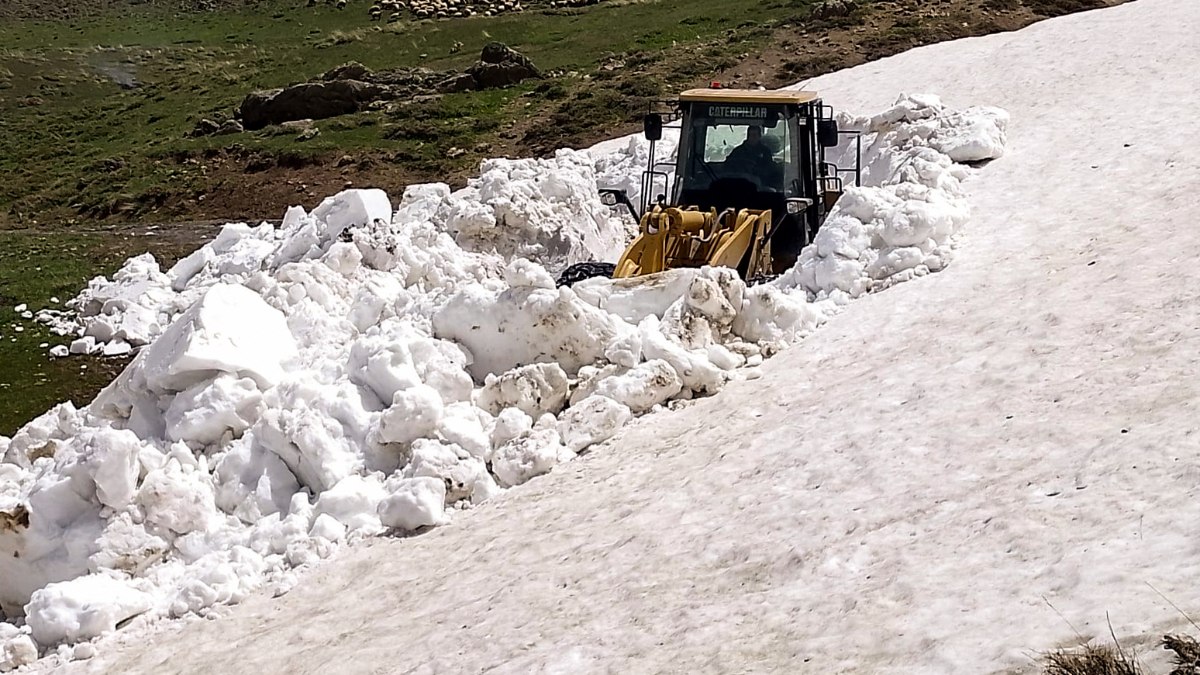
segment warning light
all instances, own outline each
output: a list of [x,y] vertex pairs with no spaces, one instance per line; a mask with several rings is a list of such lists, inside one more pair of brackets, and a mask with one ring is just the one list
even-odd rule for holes
[[714,89],[720,89],[721,87],[721,83],[714,80],[711,84],[711,88]]

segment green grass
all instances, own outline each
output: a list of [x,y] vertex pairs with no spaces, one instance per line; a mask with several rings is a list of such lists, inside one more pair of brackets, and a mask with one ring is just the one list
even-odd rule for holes
[[[122,257],[101,235],[46,235],[0,231],[0,435],[10,435],[22,424],[62,400],[73,399],[76,404],[85,404],[96,389],[109,381],[122,361],[78,357],[54,360],[48,359],[48,347],[39,346],[65,344],[70,339],[54,335],[39,324],[21,318],[12,309],[19,304],[27,304],[33,312],[46,307],[60,307],[49,302],[52,296],[66,302],[93,276],[117,265]],[[22,332],[15,331],[14,326],[24,327]]]
[[[369,22],[361,1],[340,12],[323,4],[309,10],[294,0],[285,0],[262,9],[182,15],[148,6],[70,23],[24,21],[0,26],[0,174],[0,225],[57,219],[106,217],[153,204],[159,192],[194,196],[203,182],[172,159],[236,145],[267,154],[297,152],[319,155],[341,150],[386,148],[405,155],[421,155],[424,141],[406,143],[386,118],[367,124],[321,123],[321,136],[299,147],[292,136],[249,133],[202,139],[184,138],[200,117],[227,117],[249,91],[304,81],[346,61],[359,61],[374,69],[421,66],[439,69],[461,68],[473,62],[484,43],[503,40],[532,58],[543,70],[590,72],[608,55],[635,51],[652,60],[685,45],[708,42],[734,31],[794,17],[812,0],[767,0],[611,1],[582,10],[527,12],[496,17],[386,24]],[[485,92],[447,100],[445,115],[451,129],[463,115],[517,119],[553,102],[538,98],[515,101],[509,93]],[[717,54],[694,57],[678,69],[681,75],[697,77],[730,62]],[[123,91],[111,73],[133,75],[142,86]],[[468,144],[491,129],[458,136],[453,142]],[[431,157],[444,157],[450,142],[426,151]],[[436,163],[419,168],[429,172],[442,168]],[[466,46],[452,55],[456,41]]]

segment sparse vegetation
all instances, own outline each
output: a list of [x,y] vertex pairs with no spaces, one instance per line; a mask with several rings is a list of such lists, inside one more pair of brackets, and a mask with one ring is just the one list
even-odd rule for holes
[[1173,660],[1174,668],[1169,675],[1200,675],[1200,642],[1188,635],[1168,635],[1163,638],[1164,648],[1174,653]]
[[1076,649],[1056,651],[1045,656],[1044,675],[1142,675],[1142,670],[1135,660],[1128,657],[1120,650],[1109,646],[1088,644]]

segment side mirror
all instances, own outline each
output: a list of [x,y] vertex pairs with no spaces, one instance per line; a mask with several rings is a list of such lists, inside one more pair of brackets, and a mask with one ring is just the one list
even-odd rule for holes
[[645,116],[643,121],[645,138],[651,141],[656,141],[661,140],[662,136],[663,122],[662,116],[656,113],[650,113]]
[[795,215],[802,213],[810,207],[812,206],[814,200],[806,198],[792,198],[786,200],[786,209],[788,214]]
[[641,217],[630,200],[625,190],[609,188],[600,188],[599,193],[600,199],[603,204],[608,207],[624,206],[635,220],[640,220]]
[[819,144],[823,147],[837,147],[839,139],[839,132],[836,120],[818,120],[818,127],[817,132]]

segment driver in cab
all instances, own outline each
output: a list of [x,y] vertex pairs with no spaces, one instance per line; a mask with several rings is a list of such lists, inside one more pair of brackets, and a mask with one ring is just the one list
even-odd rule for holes
[[763,131],[761,126],[753,125],[748,127],[745,141],[733,149],[725,159],[725,165],[732,167],[741,167],[758,176],[762,177],[767,184],[773,183],[776,166],[773,157],[774,153],[762,140]]

